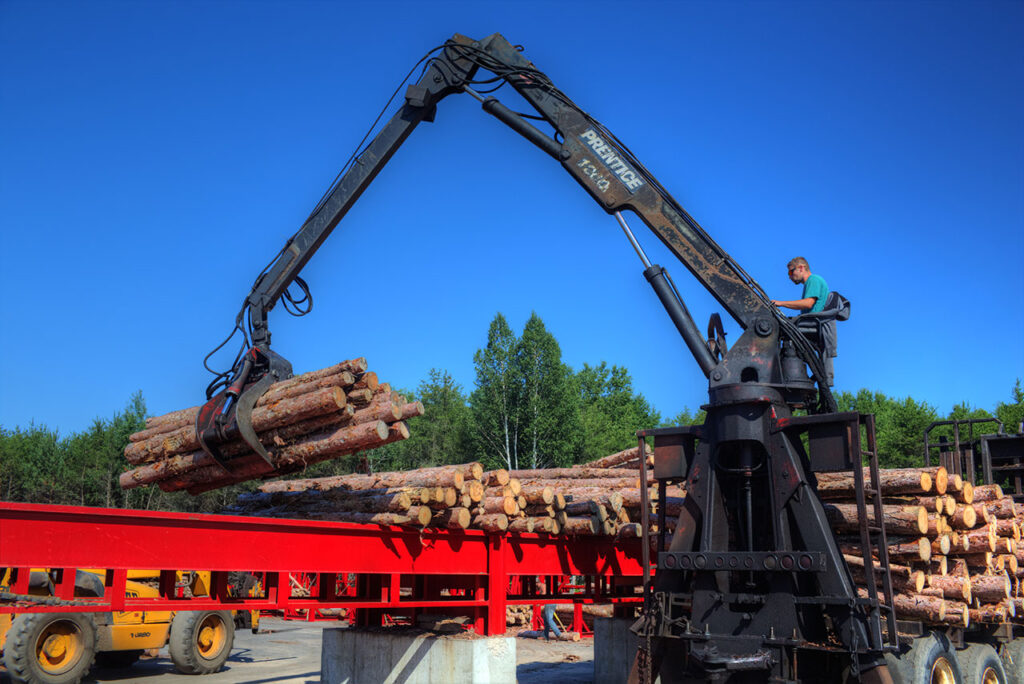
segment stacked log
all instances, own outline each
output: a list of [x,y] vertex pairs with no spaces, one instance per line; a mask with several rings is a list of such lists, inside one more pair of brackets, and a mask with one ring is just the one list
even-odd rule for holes
[[273,384],[258,400],[252,412],[252,424],[261,443],[270,455],[272,464],[268,463],[237,436],[219,448],[228,463],[227,471],[200,447],[194,424],[200,407],[193,407],[148,419],[145,429],[130,436],[124,454],[129,463],[136,467],[120,475],[120,487],[127,489],[155,483],[165,491],[185,490],[195,494],[253,479],[263,479],[301,470],[314,463],[363,451],[407,438],[409,434],[405,421],[424,412],[420,402],[409,403],[368,370],[365,358],[357,358]]
[[[948,474],[941,468],[880,470],[882,501],[882,525],[886,531],[897,615],[902,619],[915,619],[933,625],[966,626],[973,623],[998,623],[1013,619],[1021,597],[1023,551],[1018,550],[1024,511],[1003,494],[998,485],[976,486]],[[864,575],[864,554],[858,533],[859,524],[853,499],[853,473],[819,473],[819,493],[847,564],[865,597],[870,583],[880,590],[880,579],[877,575],[871,583]],[[875,525],[873,501],[868,499],[868,524]],[[864,469],[865,483],[870,484],[870,473]]]

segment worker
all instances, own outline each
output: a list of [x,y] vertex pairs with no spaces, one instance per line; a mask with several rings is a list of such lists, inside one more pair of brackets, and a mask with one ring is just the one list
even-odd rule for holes
[[556,623],[555,616],[555,604],[544,604],[542,611],[543,632],[545,640],[550,640],[552,632],[556,640],[562,635]]
[[814,313],[819,312],[824,308],[829,292],[828,286],[822,277],[811,273],[807,260],[803,257],[796,257],[788,262],[788,276],[794,284],[803,284],[802,298],[797,300],[771,300],[775,306],[788,308],[803,313]]

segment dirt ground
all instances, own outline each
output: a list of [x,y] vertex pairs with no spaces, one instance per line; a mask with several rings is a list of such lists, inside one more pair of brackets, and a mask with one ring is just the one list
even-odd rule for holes
[[[114,682],[124,684],[320,684],[321,633],[324,628],[337,626],[334,622],[308,622],[286,621],[275,618],[262,618],[260,632],[254,635],[248,630],[238,630],[229,661],[223,671],[198,678],[175,672],[165,647],[156,657],[142,659],[127,669],[94,668],[84,682]],[[518,684],[590,684],[594,681],[593,668],[593,639],[585,639],[578,642],[545,641],[541,639],[517,638],[516,643]],[[0,665],[0,683],[7,684],[11,681],[4,668]]]

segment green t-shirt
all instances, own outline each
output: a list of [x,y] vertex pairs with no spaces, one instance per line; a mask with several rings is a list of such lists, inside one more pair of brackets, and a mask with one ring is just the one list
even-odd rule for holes
[[809,311],[811,313],[820,312],[824,308],[829,291],[828,287],[824,279],[820,275],[813,274],[808,277],[804,284],[802,298],[815,297],[817,301]]

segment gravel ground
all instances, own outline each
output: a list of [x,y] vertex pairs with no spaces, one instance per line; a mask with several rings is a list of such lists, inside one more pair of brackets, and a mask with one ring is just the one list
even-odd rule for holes
[[[307,622],[286,621],[275,618],[261,618],[260,633],[254,635],[248,630],[239,630],[236,634],[233,650],[224,670],[197,678],[175,672],[165,647],[155,658],[145,658],[126,669],[108,669],[94,668],[85,682],[107,682],[151,684],[318,684],[320,680],[320,649],[322,628],[336,626],[334,622]],[[593,643],[591,638],[576,642],[560,642],[531,639],[516,639],[518,684],[589,684],[593,682]],[[0,666],[0,682],[7,684],[11,681],[5,669]]]

